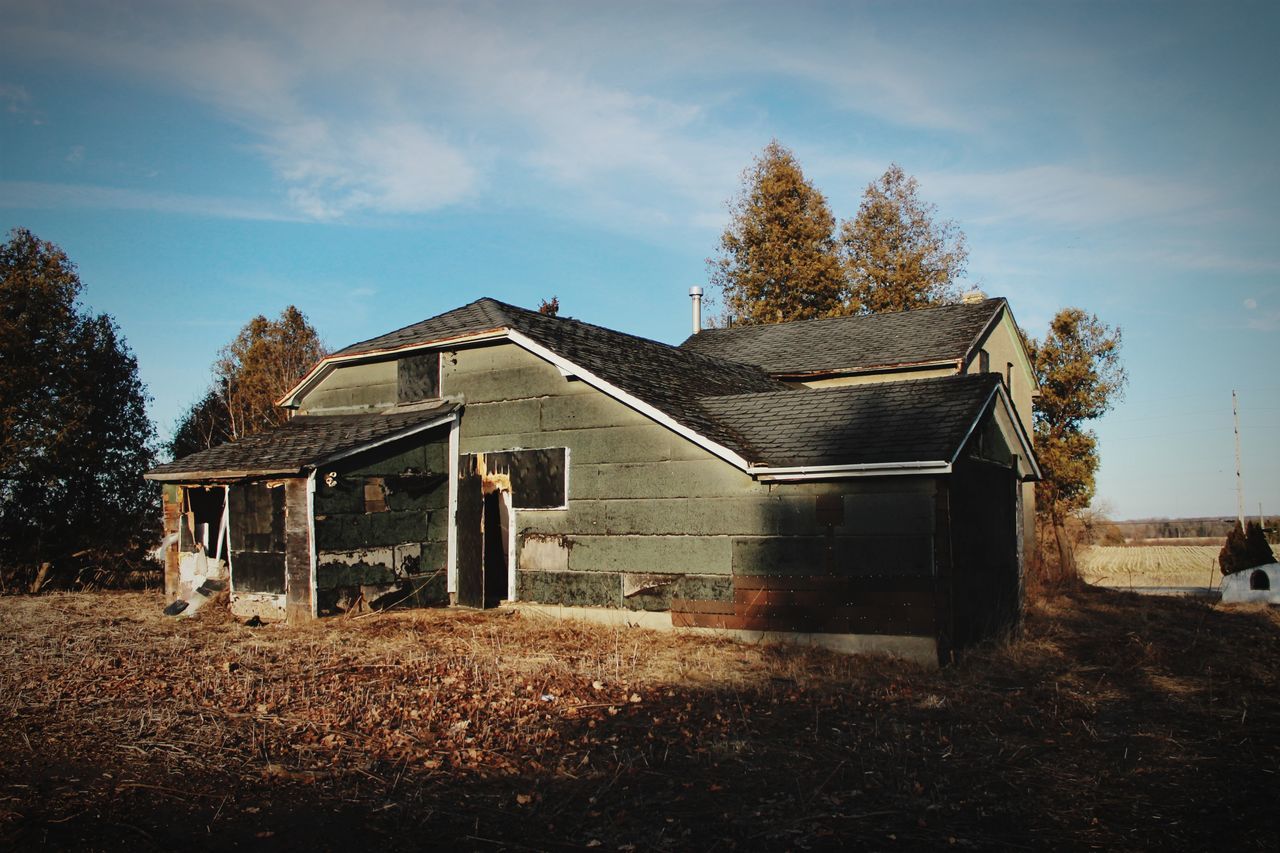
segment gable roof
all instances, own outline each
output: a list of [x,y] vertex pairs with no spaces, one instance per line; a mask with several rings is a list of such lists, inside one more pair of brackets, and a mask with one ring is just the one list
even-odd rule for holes
[[[550,317],[488,298],[345,348],[324,359],[279,402],[294,407],[307,392],[338,366],[390,359],[420,349],[440,350],[505,341],[519,346],[762,480],[857,476],[891,473],[947,473],[963,442],[999,398],[1007,416],[1002,427],[1011,443],[1022,448],[1028,478],[1039,476],[1030,442],[997,375],[953,376],[906,382],[885,382],[833,389],[799,389],[770,377],[763,369],[566,318]],[[400,414],[298,417],[278,431],[204,452],[154,470],[152,479],[182,479],[217,469],[217,477],[248,476],[240,466],[256,466],[252,473],[296,473],[346,445],[378,440],[375,434],[398,437],[390,419],[407,416]],[[999,320],[1003,300],[986,300],[988,323]],[[973,318],[984,313],[972,310],[958,313]],[[444,403],[450,419],[456,403]],[[911,313],[937,315],[941,308]]]
[[151,480],[180,481],[204,478],[226,479],[253,476],[297,475],[326,461],[439,426],[453,419],[457,404],[446,402],[432,407],[392,413],[324,416],[297,416],[275,429],[223,444],[153,468],[145,476]]
[[965,361],[988,329],[996,323],[1007,302],[1002,298],[990,298],[977,303],[951,305],[892,313],[818,319],[702,330],[681,343],[683,349],[758,366],[774,376],[795,376],[834,373],[853,373],[888,367]]
[[707,414],[702,399],[732,394],[767,392],[790,392],[793,388],[776,380],[756,366],[734,362],[568,318],[552,317],[485,297],[460,308],[347,347],[329,356],[280,402],[296,405],[297,397],[324,375],[324,367],[412,348],[442,347],[480,335],[506,336],[542,355],[555,356],[636,400],[646,403],[687,429],[744,456],[749,450],[740,437]]
[[910,471],[919,468],[943,469],[954,461],[992,402],[1003,390],[999,375],[990,373],[795,391],[789,394],[771,393],[728,396],[705,401],[711,413],[741,434],[762,456],[752,460],[759,468],[788,469],[836,466],[847,467],[892,465]]

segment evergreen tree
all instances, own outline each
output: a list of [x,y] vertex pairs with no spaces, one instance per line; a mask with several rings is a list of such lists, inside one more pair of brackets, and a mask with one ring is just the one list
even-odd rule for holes
[[868,185],[856,217],[841,224],[840,250],[851,301],[867,313],[893,312],[956,302],[958,280],[966,271],[967,253],[964,235],[952,221],[935,222],[936,206],[922,201],[918,196],[918,182],[893,163],[878,180]]
[[1250,566],[1257,566],[1276,562],[1275,556],[1266,538],[1263,530],[1257,522],[1251,521],[1246,525],[1245,538],[1245,550]]
[[15,229],[0,249],[0,461],[0,564],[14,569],[58,562],[79,553],[134,555],[158,537],[157,493],[141,476],[153,462],[154,430],[145,412],[146,392],[137,375],[137,362],[110,316],[84,314],[77,303],[82,286],[74,264],[58,246],[41,240],[25,229]]
[[723,321],[729,324],[758,324],[841,315],[855,312],[857,306],[850,303],[834,245],[834,218],[823,195],[807,181],[792,152],[774,139],[744,172],[742,191],[730,204],[731,220],[721,239],[718,257],[708,260],[711,286],[719,289],[723,303]]
[[1218,557],[1219,569],[1224,576],[1251,566],[1248,556],[1248,549],[1245,532],[1238,519],[1228,534]]
[[1057,544],[1059,579],[1071,579],[1078,576],[1074,556],[1064,524],[1067,516],[1088,506],[1093,495],[1098,461],[1096,436],[1084,425],[1108,411],[1121,398],[1128,377],[1120,361],[1121,333],[1077,308],[1066,308],[1055,315],[1044,341],[1030,343],[1041,391],[1033,412],[1036,454],[1045,478],[1037,485],[1037,513],[1051,526]]

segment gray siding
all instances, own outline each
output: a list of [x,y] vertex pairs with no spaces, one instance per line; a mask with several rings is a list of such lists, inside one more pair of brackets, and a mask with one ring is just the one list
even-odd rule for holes
[[338,367],[331,373],[301,401],[298,414],[333,414],[356,413],[382,409],[397,404],[397,361],[391,360],[365,364],[361,364]]
[[[568,509],[517,511],[517,596],[534,601],[666,609],[672,597],[731,598],[733,574],[844,572],[871,575],[931,574],[935,483],[929,478],[898,477],[818,483],[764,485],[697,445],[582,382],[569,380],[554,367],[510,343],[456,351],[443,358],[443,394],[463,396],[467,402],[460,429],[461,453],[564,446],[569,449]],[[819,495],[841,495],[844,521],[829,528],[817,520],[816,502]]]

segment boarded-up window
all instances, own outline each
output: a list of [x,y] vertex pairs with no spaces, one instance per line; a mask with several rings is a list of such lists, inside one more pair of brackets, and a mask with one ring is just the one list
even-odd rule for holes
[[439,352],[432,352],[403,357],[397,361],[397,403],[412,403],[439,397]]
[[484,453],[485,470],[491,474],[506,474],[510,478],[513,507],[520,509],[564,508],[567,503],[566,448],[551,448]]
[[364,484],[364,507],[366,513],[383,512],[387,511],[386,493],[384,477],[367,477]]

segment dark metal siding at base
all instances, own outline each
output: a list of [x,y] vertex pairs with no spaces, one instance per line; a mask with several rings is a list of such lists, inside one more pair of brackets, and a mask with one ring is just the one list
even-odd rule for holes
[[857,578],[822,576],[740,576],[733,579],[734,593],[733,602],[711,602],[699,600],[675,600],[672,606],[672,622],[677,626],[816,633],[884,634],[932,636],[936,625],[933,581],[929,578]]

